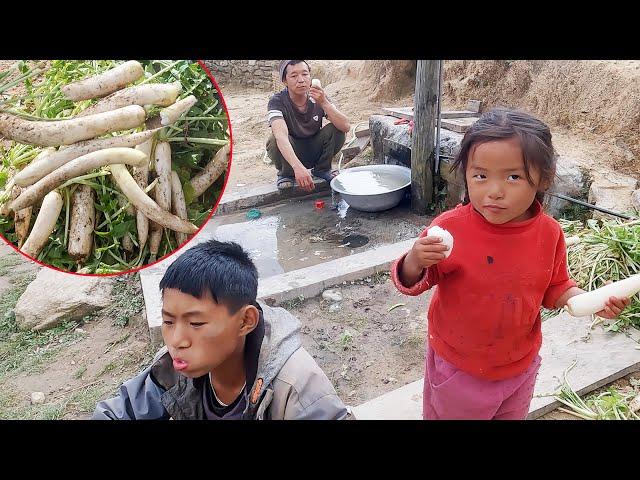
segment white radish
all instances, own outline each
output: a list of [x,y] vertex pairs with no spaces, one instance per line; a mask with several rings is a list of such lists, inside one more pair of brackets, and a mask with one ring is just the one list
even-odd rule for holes
[[[136,225],[138,236],[138,242],[140,250],[142,250],[146,244],[148,238],[149,226],[149,219],[138,209],[136,209]],[[145,162],[143,165],[133,168],[133,177],[140,188],[144,190],[148,186],[149,162]],[[153,140],[151,139],[135,147],[139,150],[143,152],[150,158],[153,144]]]
[[34,184],[26,188],[24,192],[16,199],[9,204],[9,208],[14,211],[17,211],[28,206],[32,205],[49,192],[71,179],[101,167],[114,164],[127,164],[135,166],[140,165],[147,160],[147,156],[142,152],[134,149],[118,147],[93,152],[75,159],[49,174]]
[[105,96],[123,88],[144,75],[144,70],[141,64],[136,61],[128,61],[100,74],[89,77],[62,87],[61,90],[65,98],[72,101],[80,101]]
[[134,245],[128,232],[122,237],[122,245],[125,251],[129,252],[133,252],[134,248]]
[[159,207],[137,184],[124,165],[115,164],[110,166],[113,178],[122,192],[137,209],[138,209],[148,218],[171,230],[191,234],[195,233],[198,229],[198,227],[189,222],[182,219]]
[[61,195],[56,191],[52,191],[45,196],[31,232],[21,249],[22,252],[34,258],[39,254],[49,240],[49,237],[54,229],[64,203]]
[[[14,226],[16,234],[18,238],[18,247],[20,248],[28,235],[32,211],[32,207],[27,207],[14,213]],[[17,185],[13,187],[12,199],[17,198],[23,189]]]
[[[188,214],[182,186],[177,172],[171,170],[171,186],[172,210],[175,215],[185,220],[188,220]],[[184,243],[188,238],[186,234],[178,232],[175,232],[176,240],[179,246]]]
[[82,111],[78,116],[84,116],[113,110],[130,105],[137,105],[141,106],[150,105],[157,105],[165,107],[174,104],[181,90],[182,86],[180,82],[166,84],[159,83],[153,84],[146,84],[130,87],[114,93]]
[[198,197],[204,193],[220,176],[227,168],[229,159],[228,159],[230,152],[230,144],[226,144],[218,151],[210,162],[206,165],[204,169],[191,179],[190,181],[194,194],[194,198]]
[[[311,87],[321,88],[321,83],[319,79],[313,79],[311,83]],[[311,96],[310,98],[311,102],[316,103],[314,99]]]
[[[154,135],[157,130],[149,130],[127,135],[85,141],[74,144],[56,151],[55,149],[48,149],[44,151],[22,170],[16,174],[14,180],[17,185],[24,186],[29,186],[68,162],[86,154],[109,148],[122,147],[133,147],[147,141]],[[49,150],[44,161],[39,161],[39,157],[45,153]]]
[[567,302],[567,310],[572,316],[577,317],[592,315],[602,310],[610,297],[630,297],[639,292],[640,292],[640,274],[636,274],[625,279],[605,285],[595,290],[571,297]]
[[70,256],[80,262],[84,262],[90,256],[93,245],[93,237],[95,218],[94,189],[87,185],[79,185],[72,195],[68,246],[67,250]]
[[432,236],[439,237],[442,239],[441,243],[449,247],[448,251],[442,252],[445,256],[445,258],[449,257],[452,251],[454,243],[453,236],[446,230],[438,226],[434,226],[429,228],[427,232],[427,236]]
[[108,133],[135,128],[143,123],[146,115],[144,108],[137,105],[130,105],[116,110],[90,115],[62,120],[44,121],[30,121],[14,115],[0,113],[0,134],[7,138],[21,143],[42,146],[56,146],[73,144],[80,141],[94,138]]
[[580,243],[580,241],[581,241],[579,236],[570,236],[565,239],[565,245],[568,246]]
[[[171,212],[171,149],[169,143],[165,142],[161,142],[156,145],[155,154],[155,169],[157,174],[158,182],[154,190],[154,195],[156,202],[161,209]],[[160,245],[164,229],[162,225],[154,222],[150,226],[149,246],[150,254],[154,257],[156,256]]]
[[178,101],[172,105],[160,111],[161,125],[166,126],[175,122],[185,113],[193,107],[197,102],[197,98],[193,94]]

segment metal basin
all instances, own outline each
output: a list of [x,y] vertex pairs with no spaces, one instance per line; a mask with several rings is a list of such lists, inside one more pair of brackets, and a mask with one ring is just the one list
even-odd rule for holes
[[331,188],[341,196],[349,206],[355,209],[368,212],[374,212],[386,210],[395,207],[402,199],[406,189],[411,183],[411,170],[407,167],[396,165],[371,165],[346,169],[341,171],[330,183]]

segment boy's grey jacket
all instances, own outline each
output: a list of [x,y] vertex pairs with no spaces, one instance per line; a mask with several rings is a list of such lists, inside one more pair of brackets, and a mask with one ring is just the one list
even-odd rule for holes
[[[242,419],[346,419],[347,409],[324,373],[309,354],[301,345],[299,334],[300,322],[283,308],[272,308],[258,301],[261,314],[259,325],[246,339],[245,349],[247,372],[247,406]],[[120,388],[119,396],[99,402],[93,414],[93,419],[205,419],[203,403],[203,389],[208,379],[207,375],[192,379],[185,377],[174,370],[167,348],[163,347],[158,353],[151,365],[135,377],[125,382]]]

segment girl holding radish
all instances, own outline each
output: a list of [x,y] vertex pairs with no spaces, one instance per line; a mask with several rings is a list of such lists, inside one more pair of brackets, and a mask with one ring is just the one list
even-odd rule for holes
[[[563,308],[571,297],[584,293],[568,275],[564,234],[557,221],[543,212],[541,203],[545,192],[552,183],[556,168],[556,158],[549,126],[523,111],[499,108],[482,115],[466,133],[452,169],[459,168],[466,185],[465,200],[461,205],[436,217],[430,227],[440,227],[430,234],[426,229],[410,250],[392,265],[392,278],[398,290],[407,295],[418,295],[437,285],[428,311],[428,333],[423,402],[423,419],[526,419],[541,359],[538,354],[542,342],[540,308]],[[609,319],[617,317],[630,302],[629,297],[608,297],[598,315]]]

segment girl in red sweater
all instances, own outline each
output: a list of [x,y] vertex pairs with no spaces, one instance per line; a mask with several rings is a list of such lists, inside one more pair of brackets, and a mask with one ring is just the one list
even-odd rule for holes
[[[545,190],[552,184],[556,167],[556,158],[549,126],[525,112],[499,108],[486,113],[466,132],[453,168],[459,168],[465,177],[466,197],[462,205],[440,215],[430,224],[449,231],[455,241],[450,253],[440,238],[423,232],[410,251],[392,264],[392,277],[397,289],[408,295],[418,295],[438,284],[428,311],[428,334],[422,415],[426,419],[526,419],[540,362],[541,331],[540,306],[551,309],[564,307],[568,299],[583,292],[568,275],[564,235],[557,221],[543,212],[541,204]],[[599,316],[614,319],[630,303],[630,299],[611,297]]]

